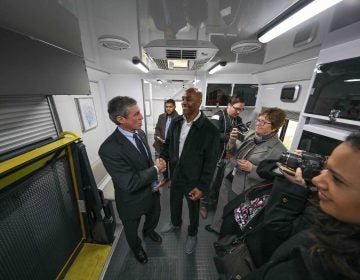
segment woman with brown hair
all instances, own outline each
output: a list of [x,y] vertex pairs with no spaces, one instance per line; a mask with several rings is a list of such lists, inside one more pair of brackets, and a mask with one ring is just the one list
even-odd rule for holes
[[212,224],[205,227],[206,231],[219,233],[222,221],[223,211],[224,206],[232,199],[250,188],[250,187],[259,183],[264,180],[257,174],[257,167],[260,162],[264,160],[271,159],[277,160],[286,149],[278,137],[277,132],[284,123],[287,114],[282,110],[278,108],[269,108],[261,112],[255,122],[255,132],[236,150],[237,131],[233,131],[230,135],[229,148],[234,155],[226,166],[224,176],[220,190],[219,198],[216,210]]

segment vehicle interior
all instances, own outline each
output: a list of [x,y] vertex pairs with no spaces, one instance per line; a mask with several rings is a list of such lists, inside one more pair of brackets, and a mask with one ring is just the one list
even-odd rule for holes
[[[213,211],[204,219],[200,219],[197,251],[190,257],[183,252],[183,244],[186,237],[186,225],[177,234],[164,236],[161,246],[144,240],[150,262],[145,266],[135,260],[126,242],[116,209],[113,184],[98,155],[100,144],[116,129],[107,114],[107,102],[115,96],[130,96],[136,100],[144,117],[142,129],[146,132],[153,156],[154,129],[160,114],[164,113],[164,102],[168,99],[175,99],[177,113],[182,114],[181,104],[185,89],[195,87],[203,93],[201,109],[209,118],[217,111],[226,107],[230,96],[238,95],[245,99],[245,109],[241,114],[244,123],[249,122],[254,128],[255,118],[264,108],[279,107],[287,112],[287,121],[278,135],[289,150],[301,149],[326,155],[351,132],[360,129],[359,65],[360,27],[360,2],[356,0],[120,0],[0,0],[0,7],[0,194],[0,252],[1,279],[219,279],[213,260],[216,236],[203,229],[212,220]],[[309,18],[291,28],[291,22],[285,22],[286,30],[270,39],[268,32],[303,9]],[[161,214],[158,229],[170,219],[169,189],[166,185],[161,191]],[[81,262],[73,269],[84,243],[104,245],[100,252],[89,251],[92,259]],[[184,203],[183,214],[184,226],[189,223],[187,208]],[[56,183],[53,192],[41,177]],[[328,7],[318,14],[315,2]],[[80,189],[69,197],[73,185]],[[71,186],[60,191],[62,185]],[[47,214],[57,213],[53,219]],[[56,204],[62,198],[64,203]]]

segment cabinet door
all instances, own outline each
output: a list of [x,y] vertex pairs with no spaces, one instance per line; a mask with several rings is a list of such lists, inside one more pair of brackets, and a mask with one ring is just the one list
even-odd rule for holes
[[304,112],[319,115],[328,116],[331,114],[336,114],[336,117],[351,120],[360,120],[360,57],[324,64],[318,66],[316,77],[313,85],[311,94]]

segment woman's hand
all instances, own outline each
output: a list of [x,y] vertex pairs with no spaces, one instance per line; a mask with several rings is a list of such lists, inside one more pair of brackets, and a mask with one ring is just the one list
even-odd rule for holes
[[251,172],[252,168],[253,168],[253,164],[250,161],[242,159],[238,159],[237,161],[237,165],[238,169],[239,169],[246,172]]
[[304,179],[302,176],[302,171],[300,167],[297,168],[295,172],[278,163],[277,165],[278,165],[280,171],[285,178],[289,181],[293,183],[301,186],[306,187],[306,184]]

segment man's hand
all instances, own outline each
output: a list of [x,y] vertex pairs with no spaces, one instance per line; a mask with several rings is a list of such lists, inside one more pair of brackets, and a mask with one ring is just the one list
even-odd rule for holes
[[237,140],[237,136],[239,132],[237,128],[233,128],[231,132],[230,131],[229,141],[234,142]]
[[155,164],[157,167],[159,171],[160,172],[162,173],[166,171],[166,161],[164,159],[160,158],[155,160]]
[[203,192],[199,189],[195,187],[195,188],[190,191],[189,194],[188,193],[190,199],[194,201],[199,200],[202,196],[203,198]]
[[162,187],[167,183],[168,183],[169,180],[167,179],[164,179],[160,180],[156,186],[156,188],[158,188]]

